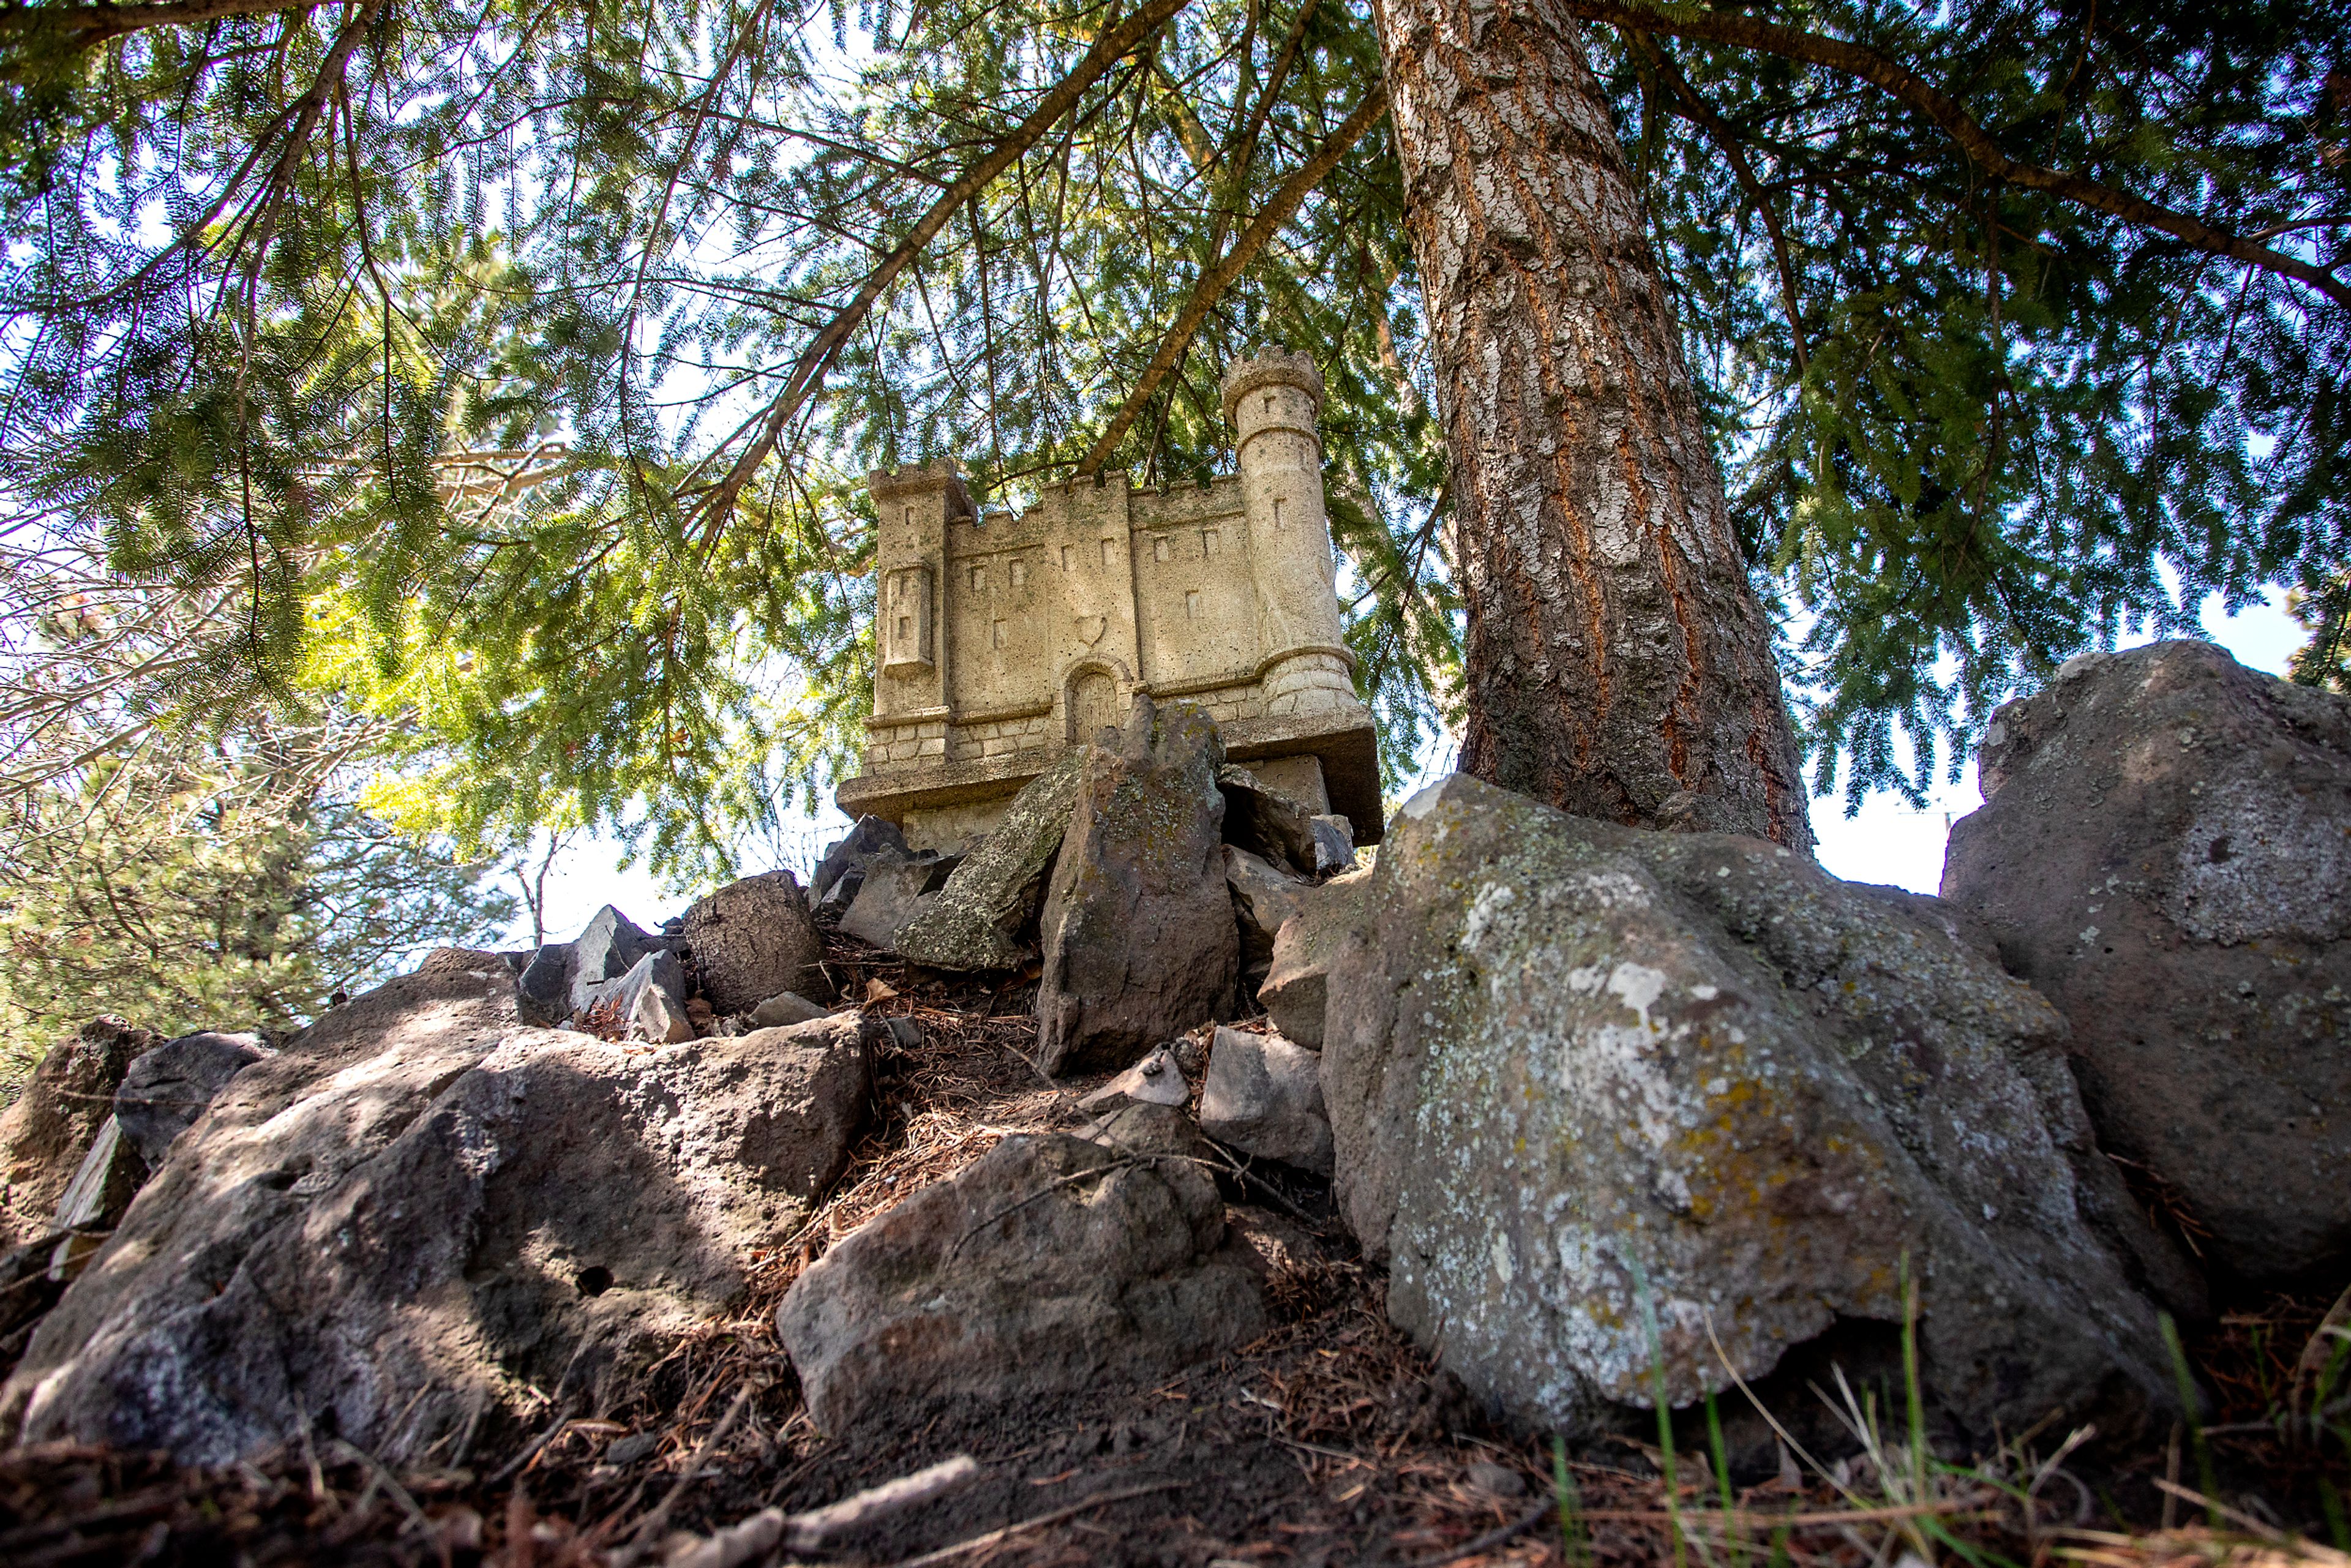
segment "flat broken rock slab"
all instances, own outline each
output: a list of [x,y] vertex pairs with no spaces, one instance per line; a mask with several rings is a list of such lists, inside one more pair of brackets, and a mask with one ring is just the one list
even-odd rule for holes
[[922,909],[897,932],[895,951],[912,962],[937,968],[973,971],[1016,967],[1034,954],[1024,939],[1065,833],[1091,747],[1074,747],[1018,793],[1002,820],[969,852]]
[[1588,821],[1457,775],[1422,791],[1402,808],[1364,889],[1361,937],[1341,946],[1329,969],[1322,1078],[1336,1143],[1336,1192],[1367,1252],[1391,1261],[1390,1313],[1480,1396],[1551,1431],[1601,1429],[1654,1398],[1644,1294],[1660,1322],[1664,1385],[1675,1406],[1770,1373],[1784,1354],[1851,1319],[1901,1324],[1905,1275],[1920,1285],[1922,1377],[1935,1410],[1972,1440],[2030,1425],[2057,1408],[2117,1435],[2171,1420],[2176,1402],[2154,1312],[2095,1222],[2147,1229],[2105,1173],[2063,1065],[2064,1022],[1928,899],[1843,883],[1769,842],[1727,835],[1646,832]]
[[38,1329],[0,1396],[0,1413],[20,1441],[68,1440],[168,1450],[183,1463],[225,1464],[314,1428],[335,1432],[393,1466],[427,1462],[472,1425],[482,1454],[515,1439],[551,1399],[602,1407],[679,1335],[742,1301],[752,1249],[797,1222],[844,1165],[869,1093],[871,1049],[853,1017],[645,1050],[522,1024],[510,971],[492,954],[473,969],[446,965],[398,979],[335,1010],[278,1054],[238,1071],[139,1195],[110,1241]]
[[1134,1155],[1062,1133],[1009,1136],[956,1177],[920,1190],[838,1243],[795,1283],[778,1311],[778,1325],[820,1430],[839,1436],[876,1419],[900,1420],[939,1403],[1012,1404],[1033,1395],[1071,1393],[1113,1380],[1141,1384],[1255,1340],[1271,1324],[1256,1256],[1229,1244],[1214,1180],[1186,1158],[1146,1152]]

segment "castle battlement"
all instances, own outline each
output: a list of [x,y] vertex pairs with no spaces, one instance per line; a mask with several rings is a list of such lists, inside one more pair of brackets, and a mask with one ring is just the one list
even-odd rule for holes
[[1348,815],[1361,841],[1376,840],[1382,821],[1372,717],[1353,691],[1353,657],[1343,643],[1316,423],[1324,386],[1311,357],[1275,350],[1231,365],[1221,388],[1239,460],[1238,474],[1165,491],[1135,489],[1123,473],[1054,486],[1019,517],[980,519],[952,462],[904,466],[867,476],[878,515],[875,697],[862,774],[838,786],[841,809],[895,821],[916,844],[947,844],[985,830],[1014,792],[1074,743],[1123,720],[1135,694],[1197,702],[1217,719],[1229,756],[1308,803]]

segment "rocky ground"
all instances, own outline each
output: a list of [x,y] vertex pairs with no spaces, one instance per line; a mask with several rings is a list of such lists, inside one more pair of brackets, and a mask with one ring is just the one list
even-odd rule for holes
[[769,872],[719,888],[653,933],[606,909],[575,939],[511,955],[444,950],[289,1039],[152,1033],[101,1019],[57,1048],[0,1125],[0,1563],[484,1563],[738,1568],[756,1563],[1684,1564],[2351,1563],[2351,703],[2283,688],[2192,643],[2070,664],[2044,694],[2002,709],[1983,758],[1989,805],[1955,835],[1944,900],[1842,882],[1760,840],[1622,830],[1453,777],[1404,803],[1370,868],[1353,868],[1352,829],[1229,765],[1204,714],[1148,704],[1029,786],[997,829],[959,852],[912,852],[885,823],[862,821],[810,880]]
[[[1387,1320],[1383,1272],[1356,1261],[1332,1216],[1329,1190],[1291,1172],[1261,1186],[1230,1183],[1235,1207],[1311,1222],[1322,1253],[1292,1260],[1270,1292],[1280,1322],[1244,1350],[1141,1391],[1117,1387],[1019,1406],[868,1424],[850,1441],[815,1433],[774,1330],[774,1309],[799,1273],[840,1239],[913,1190],[963,1171],[1007,1134],[1081,1123],[1077,1101],[1097,1080],[1054,1082],[1034,1070],[1033,980],[994,988],[917,977],[902,962],[835,934],[827,964],[869,1014],[914,1019],[923,1043],[884,1051],[874,1076],[874,1122],[826,1203],[758,1263],[755,1291],[737,1314],[680,1344],[622,1408],[552,1423],[503,1462],[390,1471],[353,1446],[322,1437],[217,1469],[70,1443],[0,1453],[0,1560],[14,1563],[392,1563],[520,1565],[669,1561],[762,1510],[810,1511],[963,1454],[979,1462],[978,1477],[941,1498],[782,1560],[853,1563],[1632,1563],[1689,1560],[1883,1564],[1922,1544],[1932,1561],[1972,1550],[1984,1561],[2154,1563],[2351,1562],[2317,1545],[2279,1545],[2279,1526],[2319,1523],[2349,1479],[2278,1428],[2296,1393],[2296,1366],[2330,1304],[2318,1294],[2276,1294],[2235,1303],[2184,1348],[2221,1406],[2199,1434],[2127,1451],[2066,1449],[2067,1433],[2021,1433],[2009,1450],[1918,1479],[1906,1472],[1899,1420],[1880,1404],[1876,1446],[1844,1442],[1834,1461],[1725,1490],[1711,1474],[1703,1428],[1677,1431],[1670,1490],[1656,1438],[1622,1437],[1565,1452],[1492,1422]],[[2208,1461],[2229,1504],[2213,1526],[2194,1496]],[[1818,1408],[1827,1390],[1789,1389],[1773,1395]],[[1791,1407],[1791,1426],[1822,1427]]]

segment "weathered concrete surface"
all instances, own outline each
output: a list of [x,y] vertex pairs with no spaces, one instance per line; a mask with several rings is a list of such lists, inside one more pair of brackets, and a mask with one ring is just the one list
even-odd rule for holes
[[1326,1176],[1333,1169],[1332,1132],[1322,1092],[1318,1055],[1276,1035],[1262,1035],[1220,1027],[1215,1032],[1199,1113],[1200,1128],[1207,1135],[1252,1156],[1277,1161]]
[[222,1087],[240,1071],[273,1053],[258,1034],[206,1032],[178,1037],[136,1057],[124,1074],[114,1099],[114,1113],[123,1137],[148,1167],[160,1166],[172,1141],[201,1116]]
[[1238,942],[1220,835],[1224,800],[1216,784],[1222,747],[1207,712],[1186,703],[1160,707],[1140,697],[1115,748],[1092,747],[1045,904],[1041,928],[1045,964],[1037,1002],[1040,1066],[1053,1074],[1124,1067],[1150,1048],[1206,1020],[1231,1016],[1238,974]]
[[601,1406],[678,1334],[742,1300],[751,1249],[793,1224],[842,1166],[869,1090],[870,1053],[853,1019],[647,1050],[521,1025],[510,971],[491,954],[471,971],[444,967],[396,980],[332,1012],[283,1051],[236,1074],[141,1191],[109,1243],[40,1326],[0,1399],[14,1436],[167,1449],[183,1463],[224,1463],[312,1429],[336,1432],[394,1466],[450,1459],[450,1444],[478,1416],[476,1453],[489,1453],[548,1416],[542,1397]]
[[45,1056],[15,1101],[0,1111],[0,1251],[48,1234],[59,1197],[112,1111],[112,1099],[133,1059],[158,1043],[160,1037],[111,1016],[90,1020]]
[[1987,804],[1952,827],[1943,894],[1986,921],[2007,963],[2070,1018],[2072,1061],[2103,1145],[2156,1173],[2211,1234],[2207,1249],[2239,1278],[2257,1283],[2336,1282],[2351,1255],[2351,700],[2246,670],[2212,644],[2179,641],[2069,661],[2046,691],[1996,712],[1978,766]]
[[1768,842],[1724,835],[1649,833],[1580,820],[1457,775],[1416,795],[1394,823],[1367,886],[1364,927],[1331,965],[1322,1062],[1342,1206],[1368,1252],[1391,1261],[1390,1312],[1479,1395],[1550,1430],[1589,1430],[1652,1398],[1641,1293],[1654,1293],[1668,1400],[1679,1406],[1729,1384],[1708,1335],[1750,1382],[1841,1319],[1900,1323],[1904,1271],[1920,1284],[1922,1378],[1939,1416],[1972,1439],[2022,1427],[2057,1407],[2117,1436],[2169,1417],[2173,1396],[2153,1312],[2085,1215],[2119,1194],[2085,1189],[2099,1162],[2062,1061],[2063,1019],[1922,899],[1844,884]]
[[1020,790],[1001,821],[967,854],[939,890],[935,899],[898,933],[897,951],[909,960],[942,969],[979,970],[1014,967],[1035,953],[1027,939],[1045,883],[1067,830],[1090,748],[1071,751]]
[[[1143,1383],[1249,1343],[1270,1326],[1258,1272],[1227,1240],[1222,1205],[1213,1181],[1196,1166],[1176,1157],[1134,1155],[1063,1134],[1010,1136],[956,1178],[920,1190],[837,1244],[796,1282],[778,1311],[778,1325],[820,1429],[834,1436],[876,1421],[902,1422],[941,1403],[999,1404],[1116,1382]],[[1129,1113],[1181,1116],[1165,1107],[1134,1104]]]
[[789,871],[775,871],[738,880],[696,902],[684,917],[683,939],[701,994],[717,1014],[744,1012],[783,989],[817,997],[829,995],[831,988],[821,968],[822,943],[802,891]]

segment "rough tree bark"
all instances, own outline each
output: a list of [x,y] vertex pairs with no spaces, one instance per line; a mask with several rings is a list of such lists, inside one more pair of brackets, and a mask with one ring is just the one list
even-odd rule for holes
[[1750,833],[1808,852],[1813,844],[1797,750],[1761,609],[1748,582],[1673,317],[1625,162],[1576,21],[1552,0],[1376,0],[1391,107],[1406,182],[1408,225],[1422,278],[1452,471],[1458,567],[1468,606],[1466,771],[1576,813],[1628,824]]

